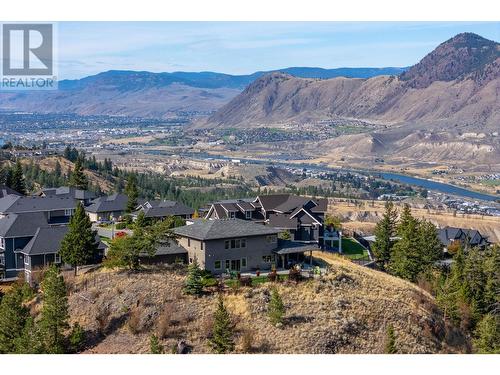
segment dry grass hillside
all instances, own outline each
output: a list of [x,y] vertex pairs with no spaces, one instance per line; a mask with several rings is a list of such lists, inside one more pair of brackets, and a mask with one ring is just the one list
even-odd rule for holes
[[[451,210],[435,209],[430,209],[422,208],[422,205],[416,204],[409,202],[412,207],[412,213],[415,217],[428,220],[440,227],[450,226],[471,229],[477,229],[484,235],[488,236],[490,241],[495,242],[500,242],[500,218],[498,217],[477,215],[473,214],[456,214],[455,216]],[[344,229],[352,230],[367,233],[373,233],[376,224],[383,216],[385,202],[377,201],[357,200],[358,206],[341,199],[330,199],[329,204],[329,213],[333,215],[341,217],[345,221],[343,224]],[[396,207],[401,211],[403,202],[396,202]]]
[[[387,327],[390,323],[395,329],[397,350],[402,353],[451,353],[468,351],[466,341],[459,332],[445,323],[431,296],[413,284],[329,255],[316,254],[331,263],[331,271],[321,278],[295,284],[284,282],[278,284],[264,283],[257,287],[226,288],[223,299],[231,314],[235,328],[236,353],[383,353]],[[182,294],[182,289],[185,278],[185,269],[152,269],[137,273],[102,270],[80,276],[76,280],[67,282],[76,290],[69,296],[70,312],[73,321],[78,321],[88,333],[89,341],[86,353],[148,353],[150,334],[157,334],[168,353],[181,339],[191,346],[193,353],[209,353],[208,339],[212,325],[212,318],[216,303],[216,292],[208,293],[198,298]],[[273,327],[268,320],[267,307],[273,285],[277,286],[286,306],[285,324],[282,328]]]

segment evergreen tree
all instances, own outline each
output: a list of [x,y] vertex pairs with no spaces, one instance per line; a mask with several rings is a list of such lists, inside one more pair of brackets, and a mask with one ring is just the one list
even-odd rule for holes
[[20,354],[39,354],[44,353],[44,349],[41,341],[41,337],[38,325],[37,325],[34,320],[30,315],[27,319],[22,332],[21,336],[14,339],[15,353]]
[[485,312],[500,311],[500,246],[496,245],[487,251],[487,255],[485,260],[483,269],[486,277],[486,283],[484,289],[484,293],[483,297],[484,301]]
[[272,288],[271,296],[269,304],[268,313],[271,324],[275,326],[283,324],[283,319],[285,312],[285,307],[283,303],[282,299],[278,292],[276,288]]
[[450,318],[457,325],[460,321],[460,317],[459,304],[464,301],[463,284],[464,276],[465,256],[462,247],[459,247],[454,257],[449,274],[446,275],[437,293],[437,301],[444,313],[445,318]]
[[26,322],[29,317],[29,311],[23,304],[23,296],[20,287],[16,286],[4,295],[0,304],[0,353],[13,353],[16,351],[15,340],[21,337]]
[[69,342],[70,348],[72,353],[77,353],[81,351],[85,343],[85,332],[81,326],[80,327],[79,323],[75,323],[72,328],[71,332],[69,336]]
[[135,174],[130,174],[127,183],[125,190],[128,199],[127,201],[126,212],[129,213],[133,212],[136,208],[138,204],[137,201],[138,195],[137,180]]
[[485,258],[478,248],[473,248],[469,250],[465,260],[464,266],[463,281],[462,285],[463,289],[463,294],[467,303],[471,307],[474,322],[477,322],[485,311],[484,295],[487,279],[487,278],[484,272],[484,262]]
[[135,227],[140,228],[145,228],[147,225],[147,220],[143,211],[140,211],[138,215],[137,216],[135,223]]
[[59,253],[61,257],[62,261],[73,266],[75,274],[77,273],[77,266],[87,264],[93,260],[96,254],[98,245],[96,241],[96,232],[92,230],[92,224],[81,203],[78,203],[74,215],[71,217],[68,231],[62,241]]
[[233,338],[233,328],[230,316],[223,303],[222,295],[219,294],[217,308],[214,315],[214,324],[212,333],[212,337],[208,340],[211,347],[216,353],[221,354],[227,353],[233,351],[235,346]]
[[14,169],[12,173],[12,184],[11,188],[20,193],[21,194],[26,195],[26,185],[23,172],[22,166],[19,159],[16,162]]
[[74,168],[71,174],[69,182],[69,185],[78,189],[85,190],[88,188],[88,180],[84,172],[81,159],[79,158],[78,158],[75,163]]
[[160,343],[157,336],[153,334],[153,335],[150,336],[150,353],[153,354],[162,354],[164,353],[164,349]]
[[500,318],[496,315],[490,314],[486,314],[478,324],[475,333],[475,338],[473,339],[473,343],[475,352],[482,354],[500,354]]
[[393,354],[397,353],[396,343],[396,339],[394,329],[392,325],[389,325],[387,328],[386,334],[385,353],[388,354]]
[[43,304],[41,313],[40,326],[41,331],[45,348],[48,353],[65,353],[65,347],[64,342],[65,340],[64,331],[69,327],[68,320],[69,316],[68,309],[68,302],[66,292],[66,286],[63,278],[59,273],[57,266],[52,265],[45,274],[42,282],[43,300]]
[[202,275],[201,271],[196,257],[194,257],[193,261],[188,267],[188,274],[186,282],[184,288],[184,293],[199,296],[203,292]]
[[57,159],[54,171],[55,176],[59,179],[62,175],[62,168],[60,163]]
[[385,212],[381,220],[377,224],[375,230],[375,241],[373,245],[373,252],[378,262],[382,268],[385,268],[389,262],[392,254],[393,243],[390,238],[395,235],[396,229],[397,212],[393,203],[389,201],[385,205]]

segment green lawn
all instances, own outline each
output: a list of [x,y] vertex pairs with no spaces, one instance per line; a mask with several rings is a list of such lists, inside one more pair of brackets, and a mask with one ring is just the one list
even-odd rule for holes
[[358,259],[366,257],[368,257],[368,251],[357,242],[351,238],[342,237],[342,250],[343,254],[349,258],[354,259]]

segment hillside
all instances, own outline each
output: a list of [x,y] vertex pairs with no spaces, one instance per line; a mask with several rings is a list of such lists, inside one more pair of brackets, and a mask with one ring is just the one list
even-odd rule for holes
[[[211,112],[221,107],[242,91],[252,81],[269,72],[258,72],[247,75],[233,75],[210,72],[186,72],[158,73],[135,71],[109,71],[77,80],[62,80],[57,91],[0,93],[0,109],[46,113],[74,113],[82,115],[113,115],[158,118],[169,118],[177,112]],[[404,68],[350,68],[328,69],[301,67],[280,69],[300,77],[330,78],[339,76],[367,78],[382,74],[400,74]]]
[[251,84],[239,95],[209,118],[204,126],[211,127],[238,127],[261,126],[274,124],[310,122],[333,118],[355,118],[387,125],[410,124],[426,124],[433,127],[457,126],[471,130],[495,130],[500,118],[497,93],[500,85],[500,44],[473,34],[459,34],[441,45],[400,76],[379,76],[367,79],[336,78],[323,80],[298,78],[284,73],[272,73],[262,77]]
[[[460,332],[445,324],[431,296],[414,285],[382,273],[358,266],[348,261],[317,254],[332,264],[332,271],[321,279],[297,284],[279,283],[278,287],[287,309],[284,328],[276,328],[269,323],[266,311],[271,284],[265,283],[258,287],[225,290],[224,299],[235,325],[236,339],[236,352],[243,352],[242,339],[250,331],[253,335],[251,352],[262,353],[381,353],[383,349],[386,327],[392,323],[396,333],[396,344],[400,353],[450,353],[466,351],[466,342]],[[75,283],[67,279],[74,291],[69,297],[70,315],[84,327],[89,337],[86,353],[147,353],[149,349],[149,336],[154,333],[163,337],[160,343],[166,347],[167,352],[182,339],[191,346],[194,353],[210,353],[207,343],[217,296],[213,292],[200,298],[183,295],[181,291],[185,277],[185,269],[152,269],[146,272],[134,273],[100,270],[79,276]]]

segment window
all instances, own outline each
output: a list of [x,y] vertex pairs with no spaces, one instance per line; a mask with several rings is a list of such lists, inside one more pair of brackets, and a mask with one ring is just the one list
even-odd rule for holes
[[5,239],[6,238],[2,237],[0,239],[0,248],[4,249],[5,247]]
[[230,260],[225,260],[225,267],[226,269],[230,269]]
[[71,216],[73,215],[73,211],[75,210],[72,209],[65,209],[64,211],[64,215],[67,216]]
[[225,249],[229,249],[230,247],[230,242],[231,241],[227,240],[225,242]]
[[30,259],[28,255],[24,255],[24,263],[25,265],[29,265],[30,263]]
[[222,263],[222,261],[220,260],[216,260],[214,263],[214,268],[218,270],[221,269]]
[[252,213],[251,211],[245,211],[245,215],[246,219],[251,219]]
[[61,263],[61,258],[59,254],[57,252],[54,257],[54,263],[58,264]]
[[266,236],[266,239],[268,243],[275,243],[277,240],[277,236],[275,235],[270,235]]
[[235,212],[229,212],[229,217],[231,218],[235,218]]
[[236,239],[235,242],[235,248],[240,248],[240,239]]
[[275,255],[266,255],[262,257],[262,261],[265,263],[273,263],[275,260]]
[[190,247],[191,246],[190,242],[190,238],[188,238],[188,247]]
[[204,242],[202,241],[200,241],[200,249],[203,250],[204,250]]
[[233,250],[236,246],[236,241],[237,240],[233,239],[231,241],[231,247]]
[[246,246],[246,239],[242,239],[240,240],[241,242],[241,248],[245,248]]
[[242,258],[241,261],[241,266],[242,268],[246,268],[247,266],[247,260],[246,258]]

